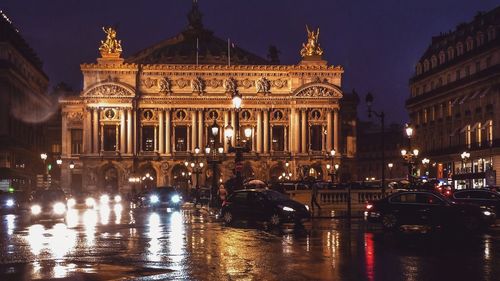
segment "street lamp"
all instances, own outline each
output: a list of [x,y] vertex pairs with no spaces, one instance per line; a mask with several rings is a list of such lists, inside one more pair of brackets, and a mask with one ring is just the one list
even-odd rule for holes
[[40,156],[41,160],[42,158],[44,169],[44,173],[45,175],[48,174],[46,163],[47,157],[48,157],[47,153],[41,153]]
[[393,163],[391,162],[387,164],[389,171],[389,178],[393,179],[392,178],[392,173]]
[[327,154],[327,158],[329,157],[331,160],[331,165],[330,163],[326,165],[328,175],[330,175],[332,184],[334,184],[335,183],[336,169],[338,169],[339,165],[338,164],[334,164],[334,158],[336,153],[335,149],[333,149]]
[[429,163],[430,163],[430,159],[426,158],[423,158],[421,161],[424,167],[425,171],[425,175],[429,175],[428,174],[427,168]]
[[373,102],[374,98],[372,94],[370,92],[365,96],[365,101],[367,105],[368,111],[368,117],[371,118],[372,114],[379,118],[381,123],[381,173],[382,171],[381,179],[381,183],[382,187],[381,190],[383,195],[385,195],[385,115],[384,111],[377,112],[373,110],[372,109]]
[[[467,164],[467,162],[470,157],[470,153],[466,151],[465,151],[461,153],[460,156],[462,160],[462,164],[463,168],[462,169],[462,173],[468,173]],[[469,186],[469,182],[467,179],[467,187]]]
[[408,139],[408,150],[404,149],[401,150],[401,154],[403,158],[407,161],[408,165],[408,179],[411,185],[413,182],[413,166],[414,162],[418,156],[419,154],[419,150],[415,148],[416,149],[412,149],[411,144],[411,139],[413,135],[414,131],[412,127],[408,124],[406,124],[405,127],[405,132]]
[[[241,189],[242,185],[242,177],[241,173],[243,156],[243,152],[249,152],[250,148],[247,146],[242,146],[241,143],[240,134],[239,113],[241,109],[242,101],[242,97],[237,90],[233,92],[232,98],[232,102],[235,112],[235,128],[233,129],[230,125],[226,126],[225,135],[229,142],[229,147],[228,152],[235,152],[235,173],[236,179],[235,186],[235,190]],[[236,132],[236,145],[237,146],[233,147],[230,140]],[[249,133],[251,134],[251,130]]]
[[[215,141],[219,133],[219,127],[217,123],[214,117],[214,121],[211,127],[212,138],[211,138],[210,142],[205,149],[205,153],[207,158],[207,163],[211,165],[212,174],[211,193],[211,197],[210,204],[215,207],[217,200],[217,193],[218,189],[217,184],[218,186],[217,179],[217,169],[218,171],[217,165],[221,162],[221,158],[224,152],[224,148],[222,146],[216,147]],[[232,136],[232,129],[229,129],[224,133],[229,134],[230,132],[229,138],[227,134],[228,141]]]

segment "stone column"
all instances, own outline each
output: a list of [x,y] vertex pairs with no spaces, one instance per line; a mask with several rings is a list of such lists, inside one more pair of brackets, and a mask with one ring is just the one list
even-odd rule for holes
[[256,152],[257,151],[256,138],[256,130],[255,126],[253,126],[251,127],[252,131],[252,138],[251,136],[252,144],[252,152]]
[[158,144],[158,126],[155,125],[154,128],[154,146],[153,151],[158,152],[159,149]]
[[129,109],[127,111],[127,152],[128,154],[132,154],[133,152],[133,130],[132,111],[133,110]]
[[300,151],[300,142],[301,138],[300,133],[300,113],[297,111],[295,111],[295,115],[294,126],[295,126],[294,131],[294,139],[295,147],[294,151],[295,153],[299,153]]
[[91,109],[86,107],[85,112],[84,120],[83,141],[84,153],[87,154],[91,153]]
[[71,154],[71,140],[69,136],[70,136],[70,131],[68,128],[68,122],[67,115],[68,117],[68,112],[62,112],[61,131],[61,147],[62,155],[63,157],[72,155]]
[[126,120],[125,109],[121,109],[120,112],[120,153],[122,154],[126,153]]
[[288,144],[289,140],[288,139],[288,134],[289,128],[288,126],[284,126],[284,150],[285,152],[289,151]]
[[198,146],[202,151],[204,149],[203,145],[204,125],[203,114],[203,110],[199,110],[198,113]]
[[138,154],[137,148],[138,146],[136,142],[137,142],[138,126],[139,128],[140,124],[136,122],[137,118],[137,110],[134,110],[133,113],[133,139],[132,144],[133,142],[133,152],[134,154]]
[[326,150],[326,136],[324,132],[325,132],[325,127],[323,124],[321,131],[321,135],[322,141],[321,146],[322,144],[322,151],[325,152]]
[[263,124],[264,122],[263,143],[264,147],[263,149],[264,153],[268,153],[269,151],[269,112],[268,110],[264,110],[263,113]]
[[332,130],[333,132],[332,123],[332,112],[329,110],[328,109],[327,116],[327,125],[326,144],[326,149],[328,153],[332,150]]
[[115,126],[115,151],[118,152],[119,152],[121,148],[120,147],[119,129],[119,125],[117,123]]
[[225,129],[227,125],[228,127],[229,121],[229,112],[225,110],[224,113],[224,126],[221,131],[222,131],[223,139],[224,150],[227,154],[228,150],[228,144],[227,139],[226,141],[224,134],[225,136]]
[[164,154],[165,153],[164,148],[164,142],[165,144],[164,137],[165,133],[164,132],[165,125],[164,118],[164,113],[163,109],[160,109],[158,112],[159,116],[158,120],[159,122],[158,126],[159,128],[158,132],[159,136],[158,145],[158,151],[160,154]]
[[295,109],[293,108],[290,109],[289,118],[289,125],[290,129],[289,136],[289,140],[290,152],[296,152],[295,147],[295,145],[296,141],[300,141],[298,139],[296,140],[294,139],[295,133],[295,132],[297,129],[294,124],[295,122]]
[[256,139],[257,151],[258,153],[262,153],[262,112],[261,110],[257,110],[256,112],[257,116],[257,130]]
[[334,117],[333,128],[334,126],[333,136],[334,140],[333,147],[337,152],[341,152],[340,151],[338,144],[338,140],[340,132],[339,124],[338,119],[338,109],[335,109],[334,112]]
[[301,113],[301,148],[302,153],[307,153],[307,147],[306,142],[307,144],[306,135],[307,129],[306,110],[302,110]]
[[197,146],[197,139],[196,120],[197,112],[193,110],[194,111],[191,111],[192,124],[191,131],[191,151],[195,152],[194,151],[194,150]]
[[233,109],[233,111],[231,111],[231,125],[233,129],[233,136],[231,142],[232,146],[234,147],[236,143],[236,138],[237,134],[236,129],[236,113]]
[[165,140],[166,138],[165,152],[166,154],[170,154],[171,152],[171,127],[170,110],[166,110],[165,115],[165,125],[164,123],[165,129],[165,133],[166,135]]
[[99,129],[99,108],[98,110],[97,108],[93,110],[93,126],[92,130],[93,134],[92,139],[93,137],[93,153],[98,154],[99,152],[99,133],[98,135]]

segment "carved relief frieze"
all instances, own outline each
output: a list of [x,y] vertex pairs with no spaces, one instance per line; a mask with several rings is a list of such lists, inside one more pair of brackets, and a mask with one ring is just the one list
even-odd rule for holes
[[153,79],[149,77],[148,78],[141,80],[142,85],[144,85],[147,89],[152,88],[152,87],[157,85],[157,83],[158,79]]
[[110,97],[132,96],[133,96],[133,92],[119,85],[113,84],[103,84],[105,85],[100,85],[90,89],[89,91],[84,94],[84,96]]
[[270,93],[271,86],[270,79],[269,81],[266,77],[262,77],[255,82],[256,88],[257,93],[261,93],[266,94]]
[[232,77],[230,77],[224,81],[224,88],[226,92],[232,93],[236,92],[237,88],[237,81]]
[[191,88],[194,94],[195,93],[196,93],[200,95],[203,95],[205,88],[205,81],[199,76],[191,80]]
[[214,78],[207,81],[208,86],[210,86],[212,88],[218,88],[222,86],[223,82],[223,81],[219,79]]
[[253,85],[254,87],[254,81],[250,80],[247,78],[242,81],[241,82],[241,86],[246,89],[251,88]]
[[171,88],[172,86],[172,81],[167,77],[161,77],[158,81],[159,93],[166,94],[171,94],[172,90]]
[[335,97],[340,98],[342,94],[336,92],[332,89],[331,88],[318,85],[314,86],[310,86],[300,90],[295,96],[300,97]]
[[289,80],[282,79],[278,79],[276,80],[272,80],[271,82],[271,86],[276,88],[281,89],[285,87],[287,87],[288,81]]
[[182,78],[178,79],[176,81],[177,86],[182,89],[186,87],[190,84],[190,81],[186,79]]

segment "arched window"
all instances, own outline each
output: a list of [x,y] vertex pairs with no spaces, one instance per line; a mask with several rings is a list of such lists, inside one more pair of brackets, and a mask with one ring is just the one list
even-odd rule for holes
[[458,56],[462,55],[464,51],[463,44],[462,42],[459,42],[456,47],[457,51],[457,56]]
[[429,61],[427,58],[424,62],[424,72],[428,71],[429,69]]
[[479,31],[476,36],[476,42],[477,46],[480,46],[484,44],[484,33],[480,31]]
[[437,66],[437,58],[434,54],[431,58],[431,67],[434,68]]
[[454,57],[454,48],[450,46],[447,51],[448,55],[448,60],[452,60]]
[[416,74],[419,75],[422,73],[422,64],[419,62],[416,66]]
[[466,51],[470,51],[473,49],[473,45],[474,39],[473,41],[472,37],[468,37],[466,41]]
[[488,42],[489,41],[491,41],[495,39],[496,35],[495,28],[492,26],[490,26],[487,31]]
[[445,62],[446,56],[444,51],[441,51],[439,54],[439,64],[444,64]]

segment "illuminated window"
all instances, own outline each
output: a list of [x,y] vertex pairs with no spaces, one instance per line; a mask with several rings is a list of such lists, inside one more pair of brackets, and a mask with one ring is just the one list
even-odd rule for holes
[[143,151],[154,151],[155,147],[154,148],[155,143],[154,136],[154,127],[152,126],[144,126],[142,129],[142,147]]

